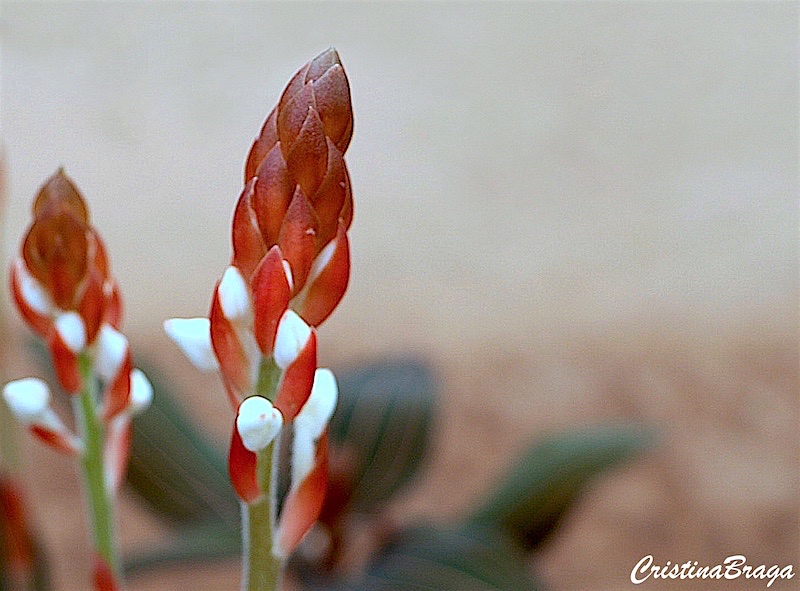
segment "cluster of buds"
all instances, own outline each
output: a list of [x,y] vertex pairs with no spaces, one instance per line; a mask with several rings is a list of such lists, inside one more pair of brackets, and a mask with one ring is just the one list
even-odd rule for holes
[[330,48],[304,66],[290,81],[254,143],[246,161],[243,190],[234,211],[232,227],[232,261],[215,287],[209,317],[166,321],[165,330],[199,368],[219,371],[236,414],[229,461],[231,481],[244,504],[259,503],[264,493],[257,471],[257,453],[267,449],[282,431],[291,431],[291,484],[277,523],[273,554],[286,557],[317,518],[321,508],[327,481],[327,423],[336,405],[337,387],[331,371],[317,368],[317,327],[329,316],[344,295],[349,279],[350,258],[347,232],[353,215],[350,181],[343,157],[351,138],[353,126],[349,84],[336,51]]
[[[33,204],[33,221],[24,239],[19,256],[12,263],[10,274],[13,299],[25,323],[47,343],[58,383],[73,400],[77,415],[84,411],[80,399],[86,396],[91,406],[89,417],[81,416],[76,423],[87,431],[86,422],[92,422],[92,432],[77,434],[67,427],[52,407],[50,388],[38,378],[27,378],[8,383],[3,390],[3,397],[15,416],[37,437],[55,449],[82,458],[95,452],[89,448],[102,446],[102,468],[107,494],[111,497],[122,482],[130,448],[131,418],[146,407],[152,398],[152,387],[142,372],[134,368],[127,339],[120,331],[122,305],[119,289],[111,274],[105,247],[99,235],[90,222],[87,206],[73,182],[60,170],[42,186]],[[103,387],[100,397],[96,394],[98,378]]]

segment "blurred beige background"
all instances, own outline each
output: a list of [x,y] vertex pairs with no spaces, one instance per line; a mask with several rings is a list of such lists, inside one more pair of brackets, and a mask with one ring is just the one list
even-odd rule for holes
[[[444,377],[443,428],[436,457],[421,491],[397,508],[400,516],[455,515],[469,505],[534,433],[600,420],[639,419],[663,426],[665,444],[651,459],[602,484],[581,507],[541,565],[558,590],[627,589],[630,569],[644,554],[660,552],[664,560],[718,560],[740,552],[756,561],[800,564],[797,553],[798,455],[797,369],[798,309],[798,5],[794,3],[105,3],[5,2],[2,6],[2,135],[11,180],[6,249],[15,250],[27,224],[29,202],[44,179],[63,164],[88,198],[126,296],[128,333],[143,349],[163,355],[192,386],[210,392],[187,400],[221,437],[229,420],[217,381],[199,377],[171,349],[159,329],[165,317],[205,315],[214,283],[229,259],[229,224],[249,146],[286,81],[303,63],[331,44],[339,50],[351,82],[357,129],[348,156],[357,209],[351,235],[354,271],[348,296],[320,334],[322,362],[342,365],[384,353],[413,350],[430,356]],[[69,563],[59,571],[64,590],[70,588]],[[700,584],[673,583],[675,589],[701,589]],[[773,588],[796,589],[797,578]]]

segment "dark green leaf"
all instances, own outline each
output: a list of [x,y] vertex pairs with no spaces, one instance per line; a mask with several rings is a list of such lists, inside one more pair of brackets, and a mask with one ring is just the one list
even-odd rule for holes
[[128,470],[127,482],[152,510],[174,523],[199,523],[214,518],[236,530],[239,526],[239,505],[229,481],[226,456],[199,432],[175,402],[168,384],[154,367],[137,359],[139,365],[149,378],[154,388],[153,404],[133,421],[134,433],[131,457]]
[[472,524],[458,529],[439,529],[428,526],[415,527],[404,531],[383,548],[368,568],[364,579],[353,589],[376,591],[533,591],[541,588],[531,577],[524,555],[500,531]]
[[526,550],[533,550],[548,538],[570,506],[592,480],[603,472],[637,455],[654,443],[654,431],[641,426],[629,425],[588,428],[564,433],[546,439],[529,449],[501,484],[468,520],[502,528]]
[[196,562],[209,559],[220,559],[241,555],[241,533],[221,523],[211,523],[206,525],[191,526],[182,531],[168,544],[133,556],[125,561],[124,569],[127,576],[131,576],[150,569],[179,563]]
[[326,513],[338,511],[345,507],[358,512],[369,512],[374,510],[408,484],[417,472],[428,449],[435,408],[435,383],[431,370],[421,361],[410,359],[395,359],[377,363],[339,374],[339,403],[330,424],[331,448],[331,485],[326,503]]

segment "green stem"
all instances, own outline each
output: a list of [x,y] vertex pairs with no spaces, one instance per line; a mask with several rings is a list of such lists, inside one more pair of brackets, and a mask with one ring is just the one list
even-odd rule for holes
[[[273,554],[273,517],[277,508],[272,505],[275,501],[273,470],[273,458],[277,443],[274,442],[257,454],[257,476],[260,488],[263,493],[259,500],[248,505],[242,504],[243,519],[244,571],[243,591],[279,591],[281,582],[282,561]],[[271,401],[276,397],[281,371],[271,357],[262,360],[257,387],[257,394]]]
[[118,578],[118,564],[114,540],[113,500],[106,486],[103,454],[104,448],[104,426],[98,414],[98,405],[97,384],[93,369],[92,361],[87,355],[80,355],[79,361],[84,387],[78,396],[73,399],[75,414],[80,436],[84,444],[84,450],[80,460],[91,529],[95,550],[106,562],[117,580]]

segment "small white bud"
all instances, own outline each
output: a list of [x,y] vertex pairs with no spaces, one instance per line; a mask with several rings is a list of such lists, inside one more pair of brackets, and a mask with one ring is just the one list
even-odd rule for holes
[[317,442],[327,426],[335,410],[338,397],[338,389],[334,375],[328,368],[316,369],[311,393],[308,399],[294,420],[294,433],[292,453],[292,480],[293,486],[298,486],[313,469]]
[[275,408],[269,400],[260,396],[251,396],[244,400],[239,407],[236,423],[236,427],[241,437],[245,448],[253,452],[257,452],[267,447],[279,433],[283,424],[283,417],[279,410]]
[[31,275],[22,259],[18,259],[16,263],[19,291],[22,298],[27,304],[31,308],[38,313],[47,316],[52,314],[54,306],[50,297],[38,281]]
[[66,346],[76,355],[82,352],[86,345],[86,328],[83,320],[77,312],[69,311],[58,315],[55,321],[55,328],[61,337]]
[[143,372],[137,368],[131,372],[131,384],[129,408],[131,415],[136,415],[144,411],[152,402],[154,392],[151,384]]
[[202,371],[215,371],[220,368],[212,346],[209,319],[203,317],[186,319],[179,318],[169,319],[164,322],[164,329],[167,335],[174,341],[187,357],[192,364]]
[[225,317],[232,321],[249,317],[251,312],[251,307],[248,287],[240,271],[235,266],[229,266],[224,273],[219,286],[218,291],[221,306]]
[[37,378],[25,378],[8,383],[3,389],[3,396],[8,406],[17,419],[22,423],[28,425],[38,422],[46,413],[49,408],[50,398],[50,391],[48,385],[43,381]]
[[101,378],[106,381],[110,381],[115,378],[124,360],[128,350],[128,343],[126,337],[108,323],[103,323],[98,334],[95,362],[96,371]]
[[311,336],[311,329],[293,310],[287,310],[280,319],[277,330],[273,356],[278,367],[284,370],[295,361]]
[[315,371],[312,389],[308,399],[299,412],[294,424],[300,422],[304,428],[307,428],[309,433],[315,440],[319,438],[330,420],[335,410],[338,397],[338,389],[335,377],[331,370],[326,368],[320,368]]

